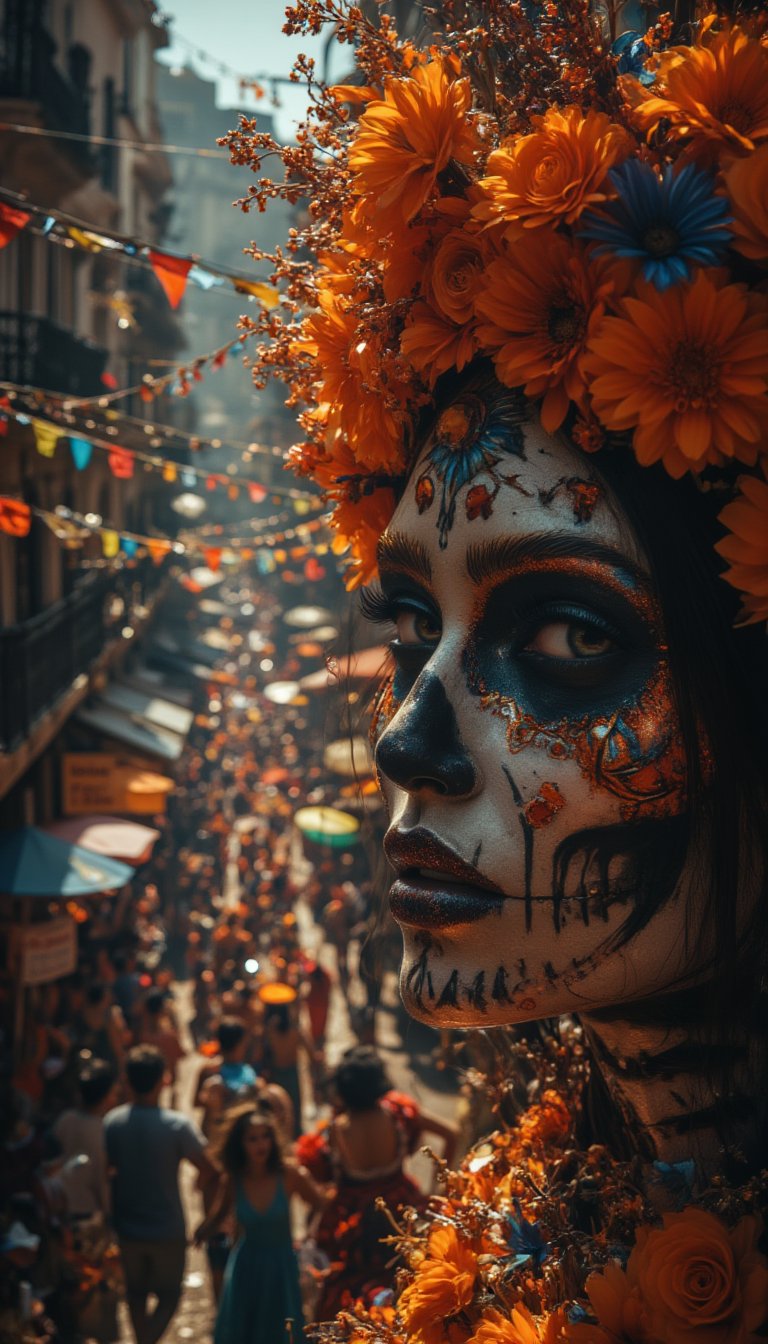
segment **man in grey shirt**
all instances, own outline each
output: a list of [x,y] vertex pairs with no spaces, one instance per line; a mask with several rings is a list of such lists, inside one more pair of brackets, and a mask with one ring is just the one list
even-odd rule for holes
[[[137,1344],[157,1344],[172,1318],[180,1297],[186,1253],[186,1231],[178,1179],[180,1160],[187,1159],[198,1169],[204,1185],[219,1178],[206,1153],[205,1141],[194,1122],[179,1112],[159,1107],[159,1097],[164,1083],[165,1063],[158,1049],[147,1045],[134,1047],[127,1055],[126,1073],[132,1101],[107,1113],[104,1124],[107,1155],[112,1177],[112,1220],[119,1240],[126,1285],[127,1300]],[[151,1293],[158,1299],[153,1313],[147,1312],[147,1297]]]

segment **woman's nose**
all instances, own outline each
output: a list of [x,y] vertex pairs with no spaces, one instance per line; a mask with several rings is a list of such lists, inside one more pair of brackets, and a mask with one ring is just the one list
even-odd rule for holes
[[433,672],[423,671],[407,698],[379,739],[375,751],[377,768],[393,783],[410,793],[429,792],[452,797],[464,797],[473,794],[477,784],[477,774],[473,763],[461,739],[455,712],[440,678]]

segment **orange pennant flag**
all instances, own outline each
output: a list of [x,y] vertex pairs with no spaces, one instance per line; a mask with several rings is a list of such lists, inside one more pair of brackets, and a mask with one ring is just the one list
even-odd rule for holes
[[222,556],[222,548],[217,548],[211,547],[205,549],[203,553],[207,567],[214,573],[220,568]]
[[170,305],[174,310],[179,306],[187,286],[188,273],[192,265],[191,259],[175,257],[149,249],[148,255],[154,272],[168,299]]
[[21,538],[29,535],[31,524],[31,511],[29,506],[23,502],[2,496],[0,500],[0,531],[10,536]]
[[4,247],[11,242],[18,232],[23,229],[31,217],[30,213],[13,207],[0,201],[0,248]]
[[171,549],[169,542],[149,540],[147,543],[147,548],[154,563],[158,565],[162,562]]

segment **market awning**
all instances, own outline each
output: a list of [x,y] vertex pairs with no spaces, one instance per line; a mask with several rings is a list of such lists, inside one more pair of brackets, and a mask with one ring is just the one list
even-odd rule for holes
[[335,658],[330,668],[324,667],[300,679],[301,690],[316,690],[337,687],[339,683],[348,680],[368,681],[384,676],[388,668],[390,652],[386,645],[369,648],[347,655]]
[[94,730],[139,751],[170,762],[178,761],[184,746],[184,738],[175,733],[149,723],[140,717],[126,714],[99,698],[87,705],[80,707],[75,716],[77,721]]
[[160,837],[159,831],[136,822],[127,821],[115,816],[91,815],[59,820],[43,828],[45,833],[70,844],[77,845],[94,853],[139,866],[150,858],[155,844]]
[[184,738],[191,728],[194,716],[192,712],[156,695],[145,693],[118,682],[110,682],[101,693],[101,699],[108,705],[122,712],[141,719],[153,726],[168,730]]
[[18,830],[0,833],[0,892],[11,896],[56,897],[74,897],[120,889],[134,876],[134,868],[106,857],[98,856],[89,850],[54,837],[35,827],[25,827]]
[[176,684],[163,675],[159,670],[150,668],[142,663],[129,670],[122,669],[118,684],[127,685],[145,694],[158,696],[184,709],[192,709],[194,695],[190,689]]

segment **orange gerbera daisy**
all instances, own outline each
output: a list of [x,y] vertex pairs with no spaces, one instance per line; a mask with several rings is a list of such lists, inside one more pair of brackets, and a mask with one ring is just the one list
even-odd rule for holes
[[398,1307],[410,1344],[444,1344],[446,1337],[445,1326],[448,1320],[463,1311],[472,1300],[477,1272],[477,1257],[473,1250],[462,1240],[453,1225],[437,1226],[430,1233],[426,1257],[417,1267],[413,1278],[400,1297]]
[[409,223],[435,191],[438,175],[453,161],[470,166],[481,144],[470,112],[471,91],[468,79],[455,77],[452,61],[438,57],[426,65],[416,66],[407,78],[385,78],[383,98],[369,103],[361,118],[349,151],[349,164],[354,176],[354,187],[365,202],[370,213],[385,232],[394,232]]
[[[731,566],[723,575],[726,581],[744,594],[743,609],[743,620],[746,624],[768,620],[768,484],[757,476],[744,476],[739,479],[739,496],[721,511],[719,520],[729,533],[714,547]],[[764,478],[768,478],[768,460],[763,458],[761,467]]]
[[319,375],[317,401],[327,403],[326,430],[329,437],[339,432],[346,438],[359,469],[367,471],[396,471],[402,468],[404,412],[407,391],[402,384],[387,379],[382,352],[374,339],[361,334],[358,318],[351,303],[327,286],[318,293],[318,309],[305,320],[301,337],[295,348],[311,355],[316,362]]
[[607,316],[591,340],[584,366],[591,380],[592,408],[608,430],[634,430],[633,447],[639,462],[646,466],[660,460],[673,478],[733,458],[751,465],[756,461],[757,445],[768,424],[766,384],[768,377],[768,300],[736,284],[718,286],[703,270],[690,285],[672,287],[662,292],[647,284],[640,287],[637,296],[623,300],[623,316]]
[[565,237],[546,230],[530,236],[488,266],[475,306],[480,319],[478,334],[480,346],[492,354],[498,378],[505,386],[523,386],[527,396],[542,397],[541,424],[549,433],[556,431],[564,420],[570,402],[580,405],[584,399],[585,387],[582,365],[587,343],[605,313],[605,301],[613,286],[602,264],[593,260],[587,263],[583,249]]
[[719,31],[714,31],[711,21],[705,25],[699,46],[674,48],[660,57],[656,88],[661,85],[663,92],[659,97],[630,76],[624,77],[623,86],[630,103],[634,103],[633,118],[638,126],[651,134],[663,119],[670,123],[668,136],[690,139],[692,152],[706,154],[724,149],[739,153],[751,151],[768,136],[768,47],[736,25],[726,25]]
[[561,1332],[565,1324],[565,1314],[559,1310],[544,1318],[535,1319],[523,1303],[519,1303],[512,1308],[509,1317],[503,1315],[494,1309],[486,1310],[468,1344],[556,1344],[561,1337]]
[[489,156],[488,165],[489,174],[479,183],[487,196],[472,211],[476,218],[491,223],[506,222],[506,237],[515,238],[525,229],[563,221],[571,225],[585,208],[607,200],[605,181],[608,171],[630,153],[632,143],[626,131],[611,121],[605,113],[590,110],[585,113],[575,104],[564,108],[552,107],[539,119],[539,129],[530,134],[509,141]]
[[731,246],[750,259],[764,262],[768,260],[768,144],[764,144],[748,157],[734,159],[724,172],[723,176],[733,213],[732,228],[734,235]]

